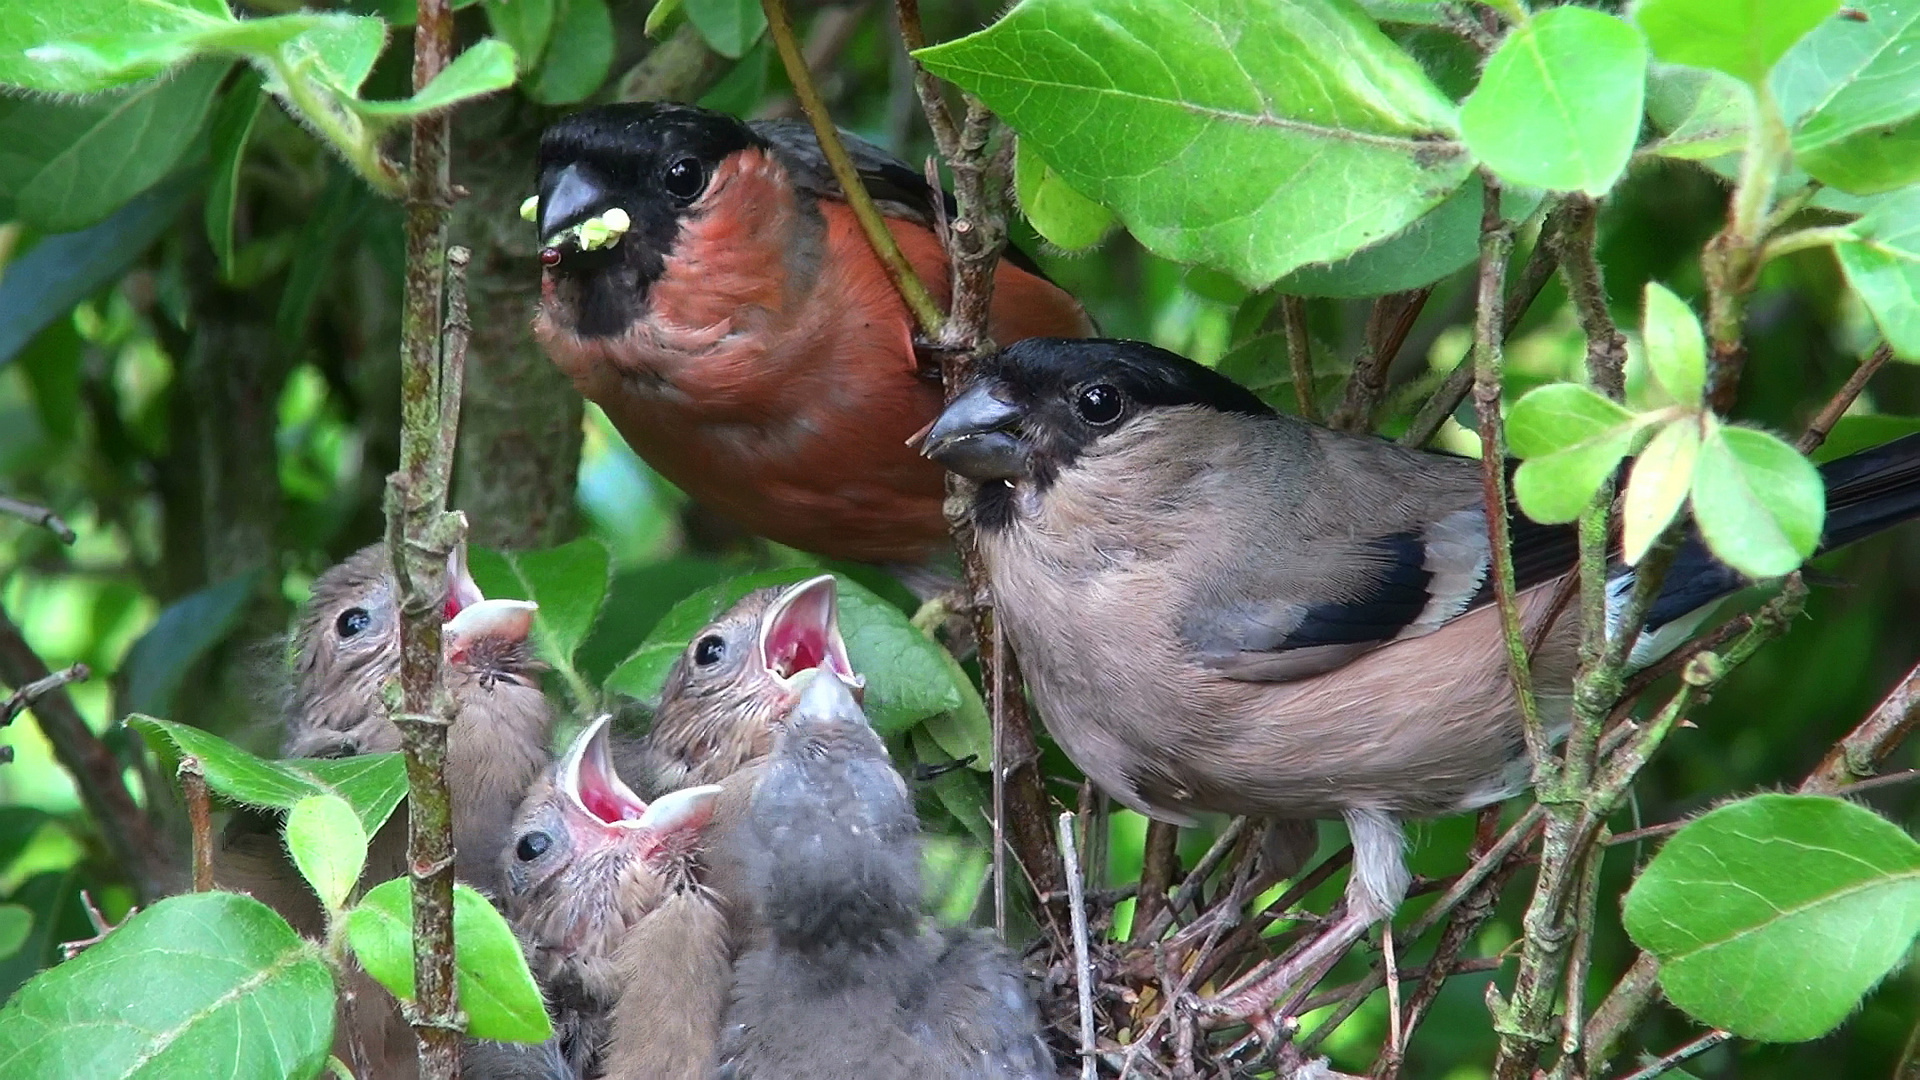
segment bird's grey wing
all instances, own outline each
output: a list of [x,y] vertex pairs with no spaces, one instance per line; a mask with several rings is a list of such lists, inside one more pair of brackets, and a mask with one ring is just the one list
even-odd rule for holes
[[944,930],[945,948],[932,971],[943,998],[941,1010],[951,1025],[948,1045],[936,1048],[937,1055],[955,1067],[955,1074],[1006,1080],[1051,1080],[1059,1074],[1041,1033],[1038,1013],[1025,979],[1010,956],[988,936],[965,929]]
[[[1450,495],[1424,507],[1418,493],[1397,498],[1342,492],[1339,470],[1314,480],[1317,489],[1259,536],[1240,538],[1224,565],[1217,563],[1181,608],[1178,631],[1200,660],[1230,678],[1248,681],[1293,681],[1331,671],[1384,644],[1430,633],[1493,600],[1485,513],[1481,505],[1460,489],[1457,467],[1451,465]],[[1515,511],[1510,526],[1519,589],[1556,578],[1573,566],[1578,541],[1571,527],[1537,525]],[[1421,460],[1368,449],[1356,453],[1384,468]],[[1409,478],[1399,489],[1417,489],[1420,481]]]
[[[841,139],[865,187],[886,215],[930,225],[936,198],[946,202],[949,215],[954,212],[950,195],[935,192],[922,175],[879,147],[841,131]],[[844,195],[808,122],[800,119],[778,119],[753,122],[752,128],[769,143],[799,189],[817,197],[844,201]]]

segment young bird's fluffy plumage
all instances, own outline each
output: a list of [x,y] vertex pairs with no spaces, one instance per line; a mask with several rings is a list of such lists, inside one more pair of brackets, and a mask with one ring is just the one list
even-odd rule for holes
[[[941,407],[939,380],[915,360],[912,318],[864,238],[804,121],[747,122],[693,106],[640,102],[587,109],[562,119],[542,135],[537,221],[546,265],[535,333],[550,357],[609,417],[639,455],[695,500],[755,534],[826,555],[877,562],[918,563],[947,548],[941,472],[903,446]],[[850,138],[849,151],[908,260],[942,304],[947,298],[947,258],[930,225],[938,195],[919,173],[868,144]],[[998,341],[1089,332],[1079,304],[1014,255],[997,272],[989,332]],[[588,249],[563,234],[615,209],[630,223],[616,244]]]
[[[1249,392],[1202,365],[1138,342],[1033,339],[989,358],[927,436],[924,452],[980,484],[971,509],[997,606],[1049,731],[1087,775],[1123,804],[1162,820],[1186,823],[1203,810],[1288,818],[1346,818],[1357,855],[1349,908],[1362,926],[1396,907],[1407,887],[1398,818],[1473,809],[1521,790],[1529,775],[1493,594],[1478,462],[1323,429],[1273,412]],[[1830,547],[1920,513],[1920,436],[1828,465]],[[1700,607],[1744,584],[1694,541],[1676,559],[1636,654],[1644,660],[1683,639]],[[1515,515],[1514,544],[1523,618],[1531,631],[1549,616],[1553,592],[1577,555],[1572,528],[1539,526]],[[1547,716],[1563,723],[1577,656],[1578,619],[1561,617],[1545,633],[1533,657],[1533,678]],[[1616,607],[1631,577],[1621,566],[1609,591]]]
[[615,758],[622,774],[635,777],[647,790],[663,792],[690,785],[719,782],[767,754],[779,722],[799,698],[798,673],[818,667],[844,682],[858,697],[865,681],[853,672],[839,628],[836,584],[832,575],[821,575],[793,585],[752,590],[694,635],[668,672],[645,740],[615,743]]
[[983,931],[937,928],[922,915],[918,826],[907,787],[845,685],[813,674],[798,706],[787,716],[751,801],[750,819],[738,833],[760,936],[739,961],[716,1074],[729,1080],[792,1080],[1000,1078],[1024,1080],[1055,1075],[1024,980],[1014,963]]
[[[541,1060],[563,1060],[577,1077],[626,1075],[628,1062],[640,1059],[661,1080],[701,1076],[712,1054],[727,987],[731,955],[724,904],[700,879],[702,832],[711,820],[722,790],[712,785],[682,789],[646,803],[623,782],[611,763],[605,716],[582,732],[568,752],[533,788],[517,816],[512,841],[501,857],[505,904],[555,1016],[556,1036]],[[521,1055],[488,1048],[474,1076],[493,1080],[489,1067],[511,1077]]]
[[[498,891],[497,859],[515,808],[545,762],[553,716],[537,682],[543,666],[533,659],[527,639],[534,604],[485,598],[465,570],[464,551],[458,551],[449,566],[449,593],[442,606],[446,682],[457,708],[449,734],[448,780],[452,801],[457,876],[485,890]],[[296,620],[292,646],[292,681],[283,718],[282,750],[287,757],[342,757],[399,750],[399,736],[380,697],[380,685],[399,668],[398,586],[384,546],[374,544],[320,575]],[[243,812],[230,823],[215,857],[215,879],[222,887],[252,893],[305,934],[321,937],[326,929],[320,906],[284,851],[277,816]],[[356,968],[344,994],[337,1052],[363,1078],[411,1077],[417,1073],[413,1035],[389,996]],[[363,881],[372,884],[406,874],[406,816],[404,804],[372,839]]]

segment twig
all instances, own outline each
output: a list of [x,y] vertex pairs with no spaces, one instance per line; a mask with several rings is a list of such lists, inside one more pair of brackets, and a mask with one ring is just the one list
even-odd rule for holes
[[86,723],[64,687],[73,679],[56,679],[5,612],[0,609],[0,681],[22,689],[14,696],[33,690],[31,705],[41,730],[52,747],[55,758],[72,777],[82,801],[98,826],[100,835],[117,862],[124,867],[142,900],[154,900],[178,889],[178,869],[171,860],[175,850],[152,817],[136,803],[123,778],[124,765]]
[[1431,292],[1431,286],[1383,296],[1376,300],[1370,312],[1365,335],[1365,351],[1355,362],[1340,404],[1329,417],[1328,425],[1338,430],[1361,431],[1371,430],[1373,416],[1385,391],[1389,371],[1401,345]]
[[1092,997],[1092,980],[1085,901],[1074,833],[1075,814],[1066,811],[1058,817],[1058,840],[1068,885],[1076,972],[1076,986],[1081,1029],[1080,1036],[1081,1072],[1083,1080],[1094,1080],[1097,1066]]
[[1305,298],[1284,294],[1280,299],[1285,338],[1300,416],[1309,422],[1320,423],[1321,418],[1313,375],[1310,335],[1306,323],[1306,303]]
[[1883,341],[1856,368],[1849,378],[1813,419],[1795,444],[1802,453],[1810,453],[1821,445],[1880,368],[1892,358],[1891,346]]
[[1483,491],[1492,559],[1491,575],[1508,653],[1509,677],[1524,720],[1527,747],[1535,763],[1547,760],[1550,744],[1539,717],[1517,601],[1511,543],[1502,415],[1501,353],[1505,276],[1512,245],[1512,230],[1500,214],[1500,184],[1489,174],[1483,181],[1485,187],[1480,246],[1481,251],[1474,347],[1474,398],[1480,426]]
[[90,667],[83,663],[78,663],[21,686],[11,694],[0,708],[0,727],[8,726],[22,713],[33,706],[36,701],[55,690],[70,684],[85,681],[91,677]]
[[[411,877],[415,998],[406,1012],[417,1036],[420,1080],[448,1080],[457,1075],[463,1022],[456,1003],[453,940],[453,851],[446,767],[448,731],[455,710],[442,678],[441,608],[449,555],[466,531],[464,519],[446,512],[452,444],[457,432],[461,372],[447,369],[465,359],[465,316],[445,320],[447,223],[452,195],[449,174],[449,116],[443,111],[414,119],[406,184],[406,272],[402,327],[400,470],[389,476],[386,501],[388,547],[399,587],[401,657],[398,700],[387,698],[401,736],[408,780],[408,861]],[[417,0],[412,79],[417,93],[445,69],[453,55],[453,14],[449,0]],[[457,290],[464,290],[465,253],[451,264]]]
[[1851,782],[1872,776],[1878,767],[1920,722],[1920,665],[1915,665],[1891,690],[1873,711],[1833,747],[1799,789],[1804,792],[1831,792],[1840,790]]
[[198,757],[193,755],[184,755],[180,761],[178,772],[189,815],[192,839],[192,862],[193,892],[205,892],[214,889],[212,863],[212,843],[210,809],[210,793],[204,769]]
[[1136,910],[1136,924],[1133,944],[1143,944],[1157,941],[1171,925],[1180,910],[1192,902],[1207,878],[1211,876],[1244,834],[1249,822],[1245,817],[1235,817],[1219,835],[1168,901],[1154,916],[1143,934],[1139,928],[1142,921]]
[[[1405,446],[1421,446],[1427,443],[1465,399],[1473,387],[1474,365],[1464,360],[1450,372],[1445,380],[1418,412],[1398,442]],[[1550,215],[1543,229],[1543,235],[1508,294],[1504,307],[1501,336],[1503,342],[1511,336],[1520,321],[1554,273],[1557,259],[1544,236],[1557,227],[1557,215]]]
[[1583,1060],[1589,1074],[1596,1073],[1606,1065],[1617,1052],[1636,1019],[1658,995],[1658,960],[1651,954],[1642,952],[1595,1010],[1590,1018],[1586,1043],[1583,1049]]
[[875,254],[882,263],[926,338],[938,338],[946,319],[937,302],[905,258],[846,151],[818,90],[792,27],[785,0],[761,0],[770,33],[796,95],[814,131],[833,174]]
[[[940,150],[953,174],[956,212],[945,233],[952,287],[950,316],[939,326],[937,342],[944,397],[950,402],[963,390],[975,356],[991,348],[987,321],[995,274],[1006,237],[1005,217],[1011,142],[1006,140],[997,154],[986,152],[994,116],[969,94],[964,125],[957,129],[940,93],[937,81],[915,62],[916,87]],[[993,772],[1004,784],[1004,813],[997,812],[1025,873],[1041,897],[1063,895],[1048,797],[1039,770],[1039,755],[1015,654],[1003,649],[990,666],[983,651],[983,683],[993,689],[996,742],[1004,751]],[[966,580],[976,641],[991,642],[997,630],[990,602],[988,579],[962,508],[971,503],[969,483],[949,473],[947,506],[957,511],[948,521]],[[902,38],[911,50],[925,44],[916,0],[899,0],[897,7]]]
[[1160,913],[1166,910],[1171,915],[1168,893],[1176,867],[1178,827],[1165,822],[1153,821],[1148,824],[1144,848],[1144,858],[1130,943],[1137,945],[1153,940],[1147,935],[1158,922]]
[[1666,1073],[1688,1060],[1732,1038],[1731,1033],[1725,1030],[1717,1029],[1697,1038],[1643,1068],[1626,1075],[1619,1080],[1651,1080]]
[[0,495],[0,514],[16,517],[34,525],[48,528],[63,544],[71,545],[76,542],[77,536],[73,529],[52,510]]
[[993,840],[992,869],[995,928],[997,936],[1004,942],[1006,938],[1005,832],[1006,800],[1004,733],[1005,729],[1003,681],[1006,655],[1003,633],[996,620],[992,626],[991,649],[993,661],[989,675],[990,700],[992,704],[991,727],[992,826]]
[[691,21],[684,21],[667,38],[656,45],[617,81],[612,98],[617,101],[692,100],[716,80],[731,65],[707,45],[703,36]]

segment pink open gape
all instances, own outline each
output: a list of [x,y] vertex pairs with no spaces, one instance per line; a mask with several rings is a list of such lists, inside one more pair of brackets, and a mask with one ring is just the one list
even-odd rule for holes
[[584,747],[569,767],[571,787],[581,807],[605,825],[639,821],[647,811],[647,803],[628,788],[612,768],[604,719],[587,740]]
[[783,683],[801,671],[816,668],[824,669],[849,682],[855,682],[855,676],[838,630],[836,593],[833,578],[828,574],[793,587],[779,597],[763,627],[759,644],[761,661],[770,674]]

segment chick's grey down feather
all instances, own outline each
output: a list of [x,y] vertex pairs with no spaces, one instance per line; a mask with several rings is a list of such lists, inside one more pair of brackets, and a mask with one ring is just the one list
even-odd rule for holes
[[759,943],[739,959],[715,1076],[732,1080],[942,1080],[967,1077],[1019,1080],[1055,1076],[1023,976],[1009,956],[982,931],[934,926],[922,912],[917,820],[904,782],[843,685],[816,677],[785,726],[767,763],[740,840],[760,930]]

